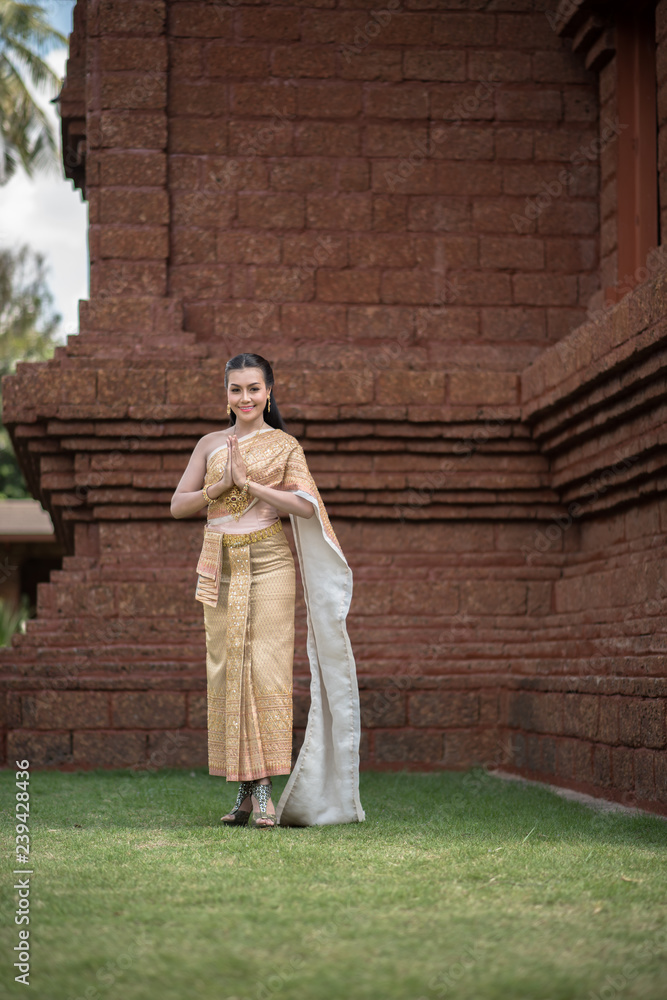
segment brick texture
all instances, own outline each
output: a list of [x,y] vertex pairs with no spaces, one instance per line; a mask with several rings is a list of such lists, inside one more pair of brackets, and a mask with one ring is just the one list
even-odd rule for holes
[[[170,498],[197,439],[226,425],[222,375],[226,358],[244,349],[266,355],[276,368],[276,398],[305,451],[356,579],[348,626],[357,662],[363,719],[362,766],[389,769],[497,766],[667,813],[664,658],[667,585],[662,570],[667,529],[664,470],[665,414],[660,392],[667,354],[665,292],[658,272],[636,282],[625,301],[589,322],[617,275],[615,142],[603,131],[616,114],[616,59],[596,74],[529,4],[446,5],[421,0],[376,10],[349,2],[225,5],[188,0],[77,3],[62,107],[66,169],[89,203],[91,296],[80,304],[80,331],[50,361],[23,365],[3,383],[4,418],[32,488],[49,510],[67,557],[38,592],[38,616],[0,657],[0,688],[7,760],[27,756],[36,767],[187,767],[206,764],[205,650],[200,607],[193,595],[203,516],[177,521],[169,515]],[[657,3],[658,165],[663,217],[667,203],[667,0]],[[294,750],[302,741],[309,707],[304,607],[297,608]]]

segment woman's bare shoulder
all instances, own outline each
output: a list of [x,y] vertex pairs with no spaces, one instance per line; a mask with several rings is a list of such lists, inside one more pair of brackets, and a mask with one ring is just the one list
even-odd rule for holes
[[226,442],[227,438],[234,428],[229,427],[221,431],[211,432],[203,436],[200,439],[197,445],[198,450],[203,454],[206,461],[214,450]]

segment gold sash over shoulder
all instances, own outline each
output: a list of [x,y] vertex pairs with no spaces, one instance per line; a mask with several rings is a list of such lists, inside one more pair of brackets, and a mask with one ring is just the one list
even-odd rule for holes
[[[239,445],[246,461],[246,470],[251,479],[259,484],[287,491],[302,490],[317,499],[321,521],[328,539],[340,550],[340,545],[332,528],[325,508],[316,485],[309,471],[303,449],[296,438],[279,429],[241,439]],[[220,480],[224,473],[227,459],[227,448],[223,447],[211,454],[208,462],[204,483],[207,487]],[[207,521],[232,513],[226,509],[223,498],[219,497],[208,506]]]

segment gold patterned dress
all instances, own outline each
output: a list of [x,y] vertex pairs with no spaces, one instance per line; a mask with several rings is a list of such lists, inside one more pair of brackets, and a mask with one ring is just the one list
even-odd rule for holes
[[[292,678],[294,641],[295,570],[293,558],[277,511],[256,497],[237,522],[231,517],[221,497],[209,505],[195,596],[204,606],[207,676],[209,773],[237,781],[290,772],[292,749]],[[291,517],[308,615],[308,652],[311,671],[311,706],[304,744],[276,812],[282,824],[306,825],[364,820],[358,792],[359,703],[355,663],[344,623],[351,598],[351,574],[298,441],[282,430],[269,428],[238,440],[249,478],[265,486],[297,493],[313,503],[315,517]],[[223,476],[227,459],[226,443],[209,454],[204,484],[210,486]],[[314,780],[329,785],[327,795],[320,802]]]

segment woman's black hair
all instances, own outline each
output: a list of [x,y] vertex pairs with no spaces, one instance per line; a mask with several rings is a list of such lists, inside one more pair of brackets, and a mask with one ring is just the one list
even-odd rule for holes
[[[273,370],[269,362],[261,356],[250,353],[242,353],[232,358],[226,363],[224,381],[225,388],[227,388],[229,380],[229,374],[233,371],[237,371],[252,368],[256,368],[261,371],[267,388],[271,390],[270,397],[270,412],[268,408],[268,400],[264,408],[263,415],[265,422],[276,429],[287,430],[275,399]],[[231,427],[236,423],[236,415],[232,409],[229,418]]]

